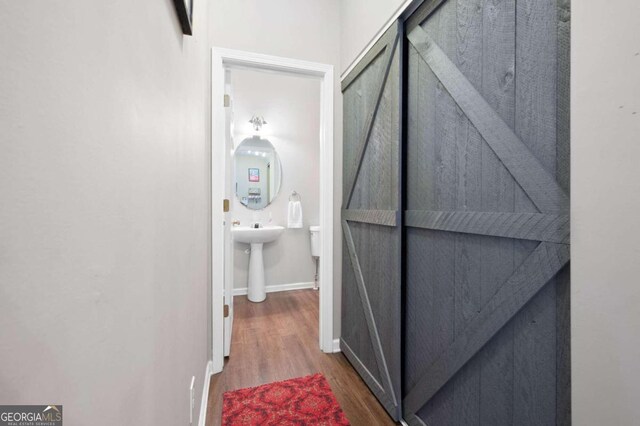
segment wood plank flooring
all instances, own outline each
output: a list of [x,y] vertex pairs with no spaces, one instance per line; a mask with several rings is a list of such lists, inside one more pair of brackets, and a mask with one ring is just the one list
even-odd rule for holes
[[307,375],[319,372],[325,375],[338,401],[352,425],[394,425],[394,423],[342,354],[325,354],[320,351],[318,341],[318,292],[311,290],[300,290],[268,294],[265,303],[250,303],[245,296],[235,298],[235,316],[230,357],[226,360],[223,372],[212,376],[207,409],[207,426],[221,425],[222,398],[223,392]]

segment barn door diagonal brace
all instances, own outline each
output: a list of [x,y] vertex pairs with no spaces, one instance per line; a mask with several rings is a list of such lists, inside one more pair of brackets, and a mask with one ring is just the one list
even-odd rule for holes
[[399,38],[399,33],[396,33],[385,49],[384,64],[379,80],[376,92],[376,97],[372,111],[368,115],[362,135],[358,145],[358,150],[354,164],[348,169],[350,172],[347,181],[348,183],[347,190],[345,194],[344,203],[344,207],[348,208],[352,197],[358,175],[360,171],[363,160],[373,127],[386,84],[388,75],[392,64]]
[[408,39],[483,138],[539,210],[544,213],[566,213],[569,209],[569,198],[553,176],[542,165],[524,143],[487,102],[456,66],[421,27],[417,26],[408,34]]
[[403,401],[404,409],[410,413],[415,413],[427,402],[510,320],[532,298],[569,262],[569,245],[542,242],[509,278],[506,282],[481,310],[462,333],[456,337],[452,344],[443,351],[421,376],[417,383],[407,394]]
[[342,221],[344,235],[348,250],[351,263],[356,280],[361,302],[368,328],[369,333],[372,340],[372,344],[377,362],[385,389],[396,408],[398,404],[382,347],[375,320],[371,306],[357,254],[354,241],[347,220]]

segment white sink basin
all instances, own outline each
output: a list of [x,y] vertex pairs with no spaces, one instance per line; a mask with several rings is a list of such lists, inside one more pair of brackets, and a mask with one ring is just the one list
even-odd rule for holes
[[234,241],[251,244],[260,243],[266,243],[274,241],[283,233],[285,228],[281,226],[268,226],[260,228],[253,228],[246,226],[233,227],[231,231]]
[[253,302],[263,302],[266,298],[266,288],[262,250],[263,244],[275,241],[283,233],[285,228],[281,226],[268,226],[260,228],[253,228],[246,226],[238,226],[232,228],[231,232],[234,241],[251,245],[251,249],[249,262],[248,285],[248,299]]

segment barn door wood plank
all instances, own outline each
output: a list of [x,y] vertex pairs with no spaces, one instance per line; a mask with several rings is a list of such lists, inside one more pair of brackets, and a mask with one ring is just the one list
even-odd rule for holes
[[[360,168],[349,205],[349,209],[394,210],[398,209],[398,186],[399,142],[400,138],[399,99],[400,95],[399,84],[400,60],[401,52],[398,49],[393,57],[385,86],[362,159]],[[378,61],[378,66],[382,65]]]
[[[483,79],[480,92],[492,109],[497,112],[509,127],[514,128],[515,108],[515,59],[516,41],[515,0],[504,0],[485,3],[483,30]],[[512,423],[512,404],[504,403],[513,397],[513,324],[510,322],[498,332],[481,351],[481,385],[479,395],[481,409],[479,420],[480,425],[508,425]],[[483,176],[481,186],[484,190],[483,195],[482,211],[499,212],[514,212],[515,190],[522,191],[508,171],[488,145],[483,142],[482,155]],[[519,264],[514,257],[514,246],[518,243],[515,239],[493,238],[483,238],[483,255],[485,260],[480,283],[483,305],[491,298]]]
[[347,89],[374,60],[388,48],[387,44],[381,43],[375,46],[367,52],[366,56],[358,64],[345,78],[341,83],[341,91],[345,92]]
[[[558,0],[558,19],[557,44],[558,48],[557,99],[557,147],[556,151],[557,177],[559,184],[570,194],[570,76],[571,60],[570,55],[571,7],[570,0]],[[571,426],[571,357],[570,343],[571,339],[569,326],[570,322],[570,268],[566,268],[557,278],[556,303],[556,339],[558,343],[556,367],[557,374],[556,381],[557,412],[556,417],[556,425],[561,426]]]
[[400,30],[398,22],[395,22],[376,44],[369,49],[362,59],[361,59],[341,82],[341,91],[345,92],[347,89],[367,68],[391,43],[395,39],[397,34]]
[[[435,171],[429,159],[434,157],[435,121],[435,106],[431,99],[435,96],[436,78],[411,44],[408,44],[408,71],[407,94],[408,98],[407,115],[407,142],[406,159],[407,165],[406,196],[407,208],[416,209],[434,208],[435,191],[432,185],[427,184],[435,181]],[[422,370],[423,359],[429,358],[431,352],[438,353],[438,349],[431,344],[435,331],[426,325],[434,323],[440,305],[434,304],[434,309],[429,309],[434,300],[433,293],[424,286],[418,285],[424,274],[420,269],[431,271],[435,260],[433,254],[436,250],[432,244],[422,244],[423,232],[409,227],[406,232],[405,268],[406,272],[406,290],[404,311],[405,319],[404,371],[403,380],[404,386],[411,388],[415,379]],[[410,424],[415,425],[408,416],[403,409],[403,417]]]
[[407,210],[405,214],[405,226],[434,230],[490,236],[567,244],[569,240],[569,215],[565,214],[516,213],[496,212],[448,211],[427,211]]
[[[424,159],[430,163],[434,173],[432,182],[424,182],[425,186],[433,186],[433,210],[455,210],[458,204],[458,195],[457,190],[458,176],[456,167],[457,159],[457,135],[460,117],[460,110],[454,100],[425,62],[424,70],[430,73],[435,83],[434,97],[426,101],[433,103],[435,112],[433,151],[433,157]],[[428,277],[431,288],[433,319],[438,322],[433,324],[430,344],[432,356],[437,356],[454,342],[456,333],[456,254],[455,249],[457,235],[443,232],[433,232],[429,239],[434,249],[431,253],[433,269],[433,274]],[[425,24],[425,30],[434,36],[446,54],[456,58],[457,52],[457,1],[445,1]],[[454,424],[457,416],[456,410],[455,383],[444,388],[438,398],[431,401],[424,408],[424,421],[429,424],[438,425]]]
[[409,32],[426,20],[428,16],[432,14],[445,0],[428,0],[406,21],[406,26],[407,32]]
[[[557,117],[557,0],[517,0],[516,5],[516,102],[516,112],[514,130],[543,166],[557,181],[557,169],[556,152],[558,145],[556,129]],[[555,276],[527,305],[513,321],[514,331],[514,369],[513,422],[523,426],[536,426],[555,425],[557,394],[556,378],[557,374],[556,357],[557,344],[556,327],[556,298],[557,280]],[[530,200],[520,194],[516,200],[516,211],[532,211]],[[523,240],[520,244],[523,251],[532,246]]]
[[[455,237],[455,262],[454,287],[455,300],[454,331],[457,335],[468,326],[482,306],[482,287],[477,283],[483,277],[483,237],[468,233],[457,233]],[[457,181],[456,186],[456,211],[481,211],[483,195],[482,190],[482,149],[484,145],[481,135],[465,115],[457,107],[457,123],[455,136]],[[449,56],[466,78],[477,87],[482,87],[483,29],[483,5],[486,0],[456,0],[456,33],[455,54]],[[480,426],[479,422],[481,410],[479,394],[482,375],[479,358],[473,358],[450,380],[453,388],[454,424],[470,426]]]
[[352,266],[346,241],[342,237],[342,251],[343,255],[342,264],[343,290],[342,295],[344,310],[343,308],[341,314],[343,325],[341,339],[348,343],[352,349],[352,353],[357,354],[357,359],[349,359],[354,366],[357,362],[366,366],[366,371],[370,373],[377,383],[381,383],[380,369],[378,368],[371,338],[369,335],[366,318],[362,309],[354,271]]
[[567,195],[554,178],[513,131],[491,107],[433,40],[421,27],[417,26],[408,35],[409,40],[465,114],[478,130],[487,143],[541,212],[547,213],[567,212],[569,205],[569,200]]
[[403,401],[404,408],[410,413],[415,413],[441,389],[487,342],[492,337],[551,279],[569,262],[569,246],[562,244],[547,243],[543,242],[539,244],[535,250],[482,309],[464,332],[457,336],[453,343],[432,363],[417,383],[407,394]]
[[364,312],[376,359],[385,390],[389,396],[394,406],[398,405],[388,368],[372,309],[363,276],[351,231],[346,220],[342,220],[345,241],[347,246],[352,267],[354,272],[362,306]]
[[354,158],[354,162],[350,165],[345,165],[348,173],[344,180],[346,182],[343,206],[347,208],[351,199],[356,182],[357,177],[361,166],[365,151],[371,132],[373,125],[383,93],[391,63],[391,53],[388,45],[383,52],[383,56],[382,61],[383,63],[380,75],[377,79],[377,84],[374,92],[376,95],[372,109],[367,113],[362,132],[359,141],[355,144],[356,154]]
[[389,398],[382,385],[376,380],[374,375],[370,372],[345,340],[341,338],[340,348],[343,353],[376,397],[382,402],[385,407],[390,406],[394,406],[394,402]]
[[348,182],[343,205],[347,209],[352,197],[356,182],[370,137],[374,122],[377,114],[394,56],[399,35],[396,29],[396,33],[392,40],[387,46],[384,51],[383,66],[376,90],[376,99],[372,110],[368,115],[364,127],[365,129],[358,144],[358,148],[356,157],[355,164],[348,168],[349,175],[345,181]]
[[[347,307],[342,314],[344,327],[342,340],[345,355],[394,420],[400,417],[401,387],[400,316],[401,294],[400,246],[401,236],[400,184],[401,96],[402,43],[400,36],[403,26],[398,20],[344,79],[342,86],[345,97],[345,116],[349,120],[345,126],[344,173],[342,223],[344,235],[343,273],[350,278],[342,293],[348,297]],[[357,102],[366,95],[366,103]]]

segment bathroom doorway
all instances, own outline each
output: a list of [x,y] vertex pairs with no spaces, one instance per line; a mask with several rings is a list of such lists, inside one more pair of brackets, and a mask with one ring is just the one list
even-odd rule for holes
[[[317,265],[312,255],[310,226],[319,225],[321,235],[319,247],[319,269],[318,350],[329,353],[337,349],[333,334],[333,240],[334,218],[333,181],[333,66],[226,49],[213,48],[212,69],[212,261],[211,323],[212,331],[212,374],[221,371],[232,340],[233,294],[257,303],[269,296],[268,292],[313,288]],[[278,98],[286,89],[271,91],[272,105],[255,103],[248,109],[235,102],[235,97],[244,98],[253,91],[268,91],[282,82],[285,77],[298,93],[313,91],[315,96],[307,97],[315,104],[290,106],[297,109],[297,118],[285,118],[286,102]],[[315,134],[296,139],[288,130],[297,127]],[[312,124],[304,125],[305,113],[316,116]],[[260,244],[256,243],[256,226],[260,233]]]

